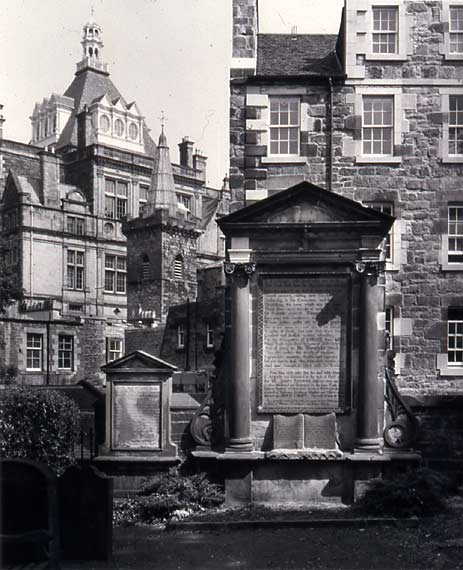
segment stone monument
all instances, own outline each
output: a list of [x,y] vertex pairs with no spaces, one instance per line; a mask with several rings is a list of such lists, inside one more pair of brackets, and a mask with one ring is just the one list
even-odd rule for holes
[[177,447],[171,440],[170,404],[172,388],[172,375],[176,371],[176,367],[142,351],[136,351],[101,368],[106,374],[106,437],[96,461],[105,464],[124,465],[128,468],[130,464],[142,464],[156,466],[156,464],[174,464],[178,461],[177,454]]
[[378,474],[384,461],[391,461],[393,456],[383,453],[381,429],[384,409],[383,388],[384,284],[384,242],[394,219],[390,216],[308,183],[304,182],[220,219],[219,224],[227,239],[227,258],[225,272],[228,278],[227,343],[230,348],[224,367],[227,388],[224,432],[228,437],[211,452],[195,451],[198,460],[203,455],[210,461],[212,453],[224,468],[227,503],[304,501],[310,499],[352,500],[358,482]]

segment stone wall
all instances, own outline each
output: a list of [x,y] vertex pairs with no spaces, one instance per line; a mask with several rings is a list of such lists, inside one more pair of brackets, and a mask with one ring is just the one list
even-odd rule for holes
[[[124,339],[124,330],[122,326],[110,323],[103,319],[87,317],[84,319],[72,321],[31,318],[4,318],[0,320],[0,366],[12,366],[18,369],[17,380],[19,384],[30,385],[66,385],[75,384],[81,380],[85,380],[98,385],[103,384],[104,376],[100,369],[106,362],[106,343],[108,338]],[[26,371],[27,357],[26,341],[28,333],[38,334],[42,336],[42,369],[35,371]],[[60,334],[73,336],[73,363],[72,370],[63,370],[58,368],[58,338]]]
[[[196,234],[193,224],[166,218],[167,211],[156,211],[155,215],[148,218],[139,218],[131,220],[124,225],[124,232],[130,236],[127,248],[128,270],[128,314],[130,320],[139,320],[139,311],[153,311],[156,319],[165,321],[170,305],[184,303],[188,298],[195,299],[197,290],[196,275]],[[174,275],[175,260],[179,256],[183,263],[183,278],[179,278]]]
[[[447,366],[447,319],[449,307],[463,307],[463,264],[449,265],[447,257],[448,204],[462,203],[461,186],[463,159],[448,156],[448,114],[449,94],[461,94],[463,60],[451,59],[444,49],[448,28],[445,3],[438,1],[409,1],[398,3],[400,33],[407,29],[407,43],[401,42],[403,59],[385,61],[372,57],[364,43],[372,40],[367,26],[372,3],[358,0],[348,0],[347,7],[346,82],[334,85],[332,134],[330,130],[329,86],[327,82],[309,85],[297,79],[245,81],[245,74],[232,69],[230,108],[230,167],[233,210],[304,180],[329,188],[329,162],[332,161],[332,190],[370,206],[391,205],[396,219],[391,240],[392,255],[387,264],[386,304],[392,316],[393,345],[398,354],[396,361],[399,385],[406,394],[450,394],[463,392],[463,368]],[[273,95],[299,97],[301,111],[299,159],[288,163],[269,159],[268,145],[269,98]],[[394,149],[392,159],[378,160],[363,155],[362,140],[363,98],[366,94],[392,97],[394,102]]]
[[256,0],[233,0],[233,40],[232,57],[237,58],[250,58],[254,57],[256,48],[257,20],[257,4]]

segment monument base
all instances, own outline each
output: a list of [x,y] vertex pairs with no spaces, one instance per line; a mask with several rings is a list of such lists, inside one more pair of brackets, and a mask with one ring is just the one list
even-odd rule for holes
[[[225,483],[225,503],[229,506],[256,504],[317,504],[329,502],[334,503],[351,504],[365,492],[369,483],[373,479],[399,472],[412,465],[417,465],[421,460],[420,454],[409,452],[344,454],[340,457],[320,458],[311,458],[304,454],[288,451],[277,458],[272,452],[230,453],[217,453],[214,459],[221,464]],[[193,451],[193,455],[200,464],[205,458]]]

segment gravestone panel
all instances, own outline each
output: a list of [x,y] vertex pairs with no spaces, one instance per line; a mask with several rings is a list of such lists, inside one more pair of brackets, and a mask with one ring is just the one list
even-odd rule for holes
[[275,415],[273,419],[273,447],[276,449],[302,449],[304,445],[304,416],[300,414],[289,416]]
[[303,412],[318,413],[342,410],[346,402],[348,323],[350,296],[349,280],[347,276],[321,274],[308,276],[284,277],[267,277],[263,279],[260,299],[259,324],[259,412],[288,413]]
[[151,451],[160,449],[161,445],[161,389],[160,384],[147,383],[143,384],[121,384],[115,383],[113,387],[114,393],[113,426],[112,449],[117,450],[132,450]]
[[304,415],[304,447],[310,449],[337,449],[336,434],[336,415],[333,413],[320,416],[316,416]]

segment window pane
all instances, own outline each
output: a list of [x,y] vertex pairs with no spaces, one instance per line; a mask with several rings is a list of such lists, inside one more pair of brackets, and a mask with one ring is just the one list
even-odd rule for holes
[[270,154],[299,154],[300,104],[299,98],[293,97],[272,97],[270,101],[270,124],[273,126],[270,129]]
[[105,193],[115,194],[115,181],[110,179],[105,179]]
[[110,218],[114,219],[115,217],[115,198],[110,196],[105,196],[105,215]]
[[[392,155],[393,149],[393,97],[364,97],[363,130],[363,150],[364,154],[388,155]],[[374,128],[370,127],[374,124]]]
[[43,337],[41,334],[33,333],[27,333],[26,338],[26,368],[29,370],[42,370],[42,341]]
[[118,181],[117,186],[117,194],[120,196],[128,197],[128,184],[125,182]]
[[109,271],[105,271],[105,291],[112,292],[114,291],[114,277],[115,277],[114,273]]
[[116,284],[118,294],[119,293],[125,293],[126,289],[126,275],[122,273],[117,273]]

